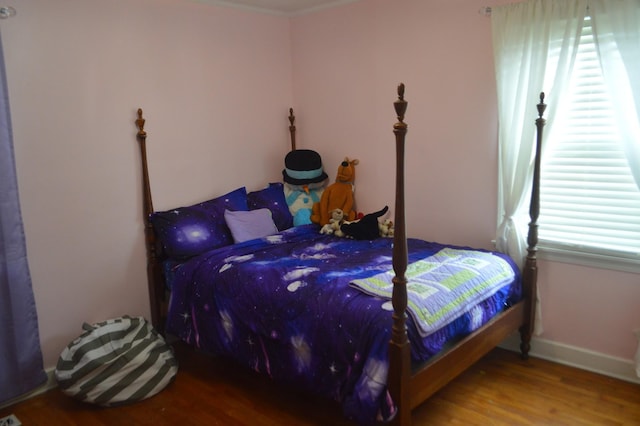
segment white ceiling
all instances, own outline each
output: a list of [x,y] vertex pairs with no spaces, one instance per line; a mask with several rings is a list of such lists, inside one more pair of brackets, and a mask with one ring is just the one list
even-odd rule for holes
[[194,0],[200,3],[212,4],[216,5],[240,8],[266,13],[282,15],[298,15],[353,2],[360,0]]

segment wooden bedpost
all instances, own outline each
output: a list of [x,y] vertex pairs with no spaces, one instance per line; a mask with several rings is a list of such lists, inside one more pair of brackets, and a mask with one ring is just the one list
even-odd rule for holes
[[537,291],[537,260],[538,226],[537,222],[540,210],[540,201],[539,197],[540,189],[540,173],[543,130],[546,120],[542,117],[546,108],[544,101],[545,94],[541,91],[540,96],[540,101],[537,105],[538,117],[536,120],[536,126],[537,130],[533,180],[529,213],[530,219],[527,241],[528,246],[525,264],[523,271],[523,289],[524,295],[528,297],[525,311],[527,316],[523,325],[520,330],[521,338],[521,343],[520,348],[522,357],[527,360],[530,349],[530,343],[534,328],[535,322],[535,311]]
[[137,112],[137,119],[134,121],[138,129],[137,138],[140,146],[141,154],[143,177],[143,214],[146,250],[147,256],[147,267],[148,289],[150,302],[151,320],[153,326],[160,332],[164,333],[164,327],[162,309],[162,303],[165,299],[162,276],[162,272],[157,258],[155,234],[149,218],[154,211],[150,187],[147,157],[146,146],[146,132],[144,129],[145,120],[142,116],[143,112],[140,107]]
[[393,125],[396,143],[396,178],[395,223],[393,254],[393,267],[394,271],[392,300],[393,308],[393,322],[391,339],[389,345],[389,361],[388,384],[389,391],[394,402],[399,407],[394,420],[394,424],[401,425],[409,425],[411,421],[411,408],[409,390],[411,370],[410,343],[408,339],[406,323],[407,317],[406,311],[407,305],[407,280],[405,276],[408,260],[405,219],[404,176],[404,154],[405,136],[407,132],[407,125],[404,121],[407,103],[404,99],[404,92],[405,86],[401,83],[398,87],[398,99],[393,103],[399,121]]
[[294,123],[295,121],[295,116],[293,112],[293,108],[289,108],[289,117],[290,124],[289,128],[291,140],[291,151],[296,150],[296,127]]

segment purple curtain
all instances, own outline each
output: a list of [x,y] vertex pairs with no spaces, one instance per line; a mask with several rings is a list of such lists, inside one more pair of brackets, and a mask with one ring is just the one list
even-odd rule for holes
[[20,209],[14,156],[7,84],[1,36],[0,39],[0,404],[30,391],[47,380],[44,370],[39,337],[37,315],[27,258],[24,232]]

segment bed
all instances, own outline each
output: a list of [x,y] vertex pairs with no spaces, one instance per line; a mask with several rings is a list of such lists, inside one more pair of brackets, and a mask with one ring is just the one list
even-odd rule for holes
[[[521,271],[506,254],[440,244],[406,236],[404,184],[404,148],[406,135],[404,85],[400,83],[394,105],[397,121],[393,126],[396,146],[396,169],[395,230],[393,238],[355,240],[320,234],[316,225],[291,226],[278,198],[281,188],[274,182],[263,190],[247,192],[244,186],[199,204],[163,212],[154,212],[147,161],[145,119],[140,108],[135,121],[142,162],[143,212],[152,323],[158,329],[212,355],[228,357],[271,378],[340,402],[345,416],[359,424],[411,425],[411,411],[510,335],[519,330],[521,357],[528,358],[534,320],[537,271],[536,258],[540,155],[545,106],[543,93],[538,104],[537,135],[526,262]],[[195,248],[170,243],[176,229],[191,225],[205,214],[219,222],[192,232],[203,245]],[[265,209],[270,210],[271,230],[248,231]],[[293,110],[289,114],[292,149],[296,148]],[[212,243],[205,236],[219,239],[223,232],[227,236]],[[177,216],[188,221],[176,226]],[[238,212],[241,220],[231,217],[230,212]]]

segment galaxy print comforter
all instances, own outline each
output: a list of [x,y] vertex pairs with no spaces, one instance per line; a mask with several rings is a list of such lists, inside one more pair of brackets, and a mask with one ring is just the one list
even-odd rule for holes
[[[382,238],[371,241],[358,241],[319,234],[315,224],[292,228],[275,235],[209,251],[172,268],[171,295],[166,331],[211,354],[229,357],[272,378],[333,399],[341,403],[345,416],[361,424],[369,424],[392,417],[394,409],[386,388],[388,342],[391,336],[391,302],[385,298],[369,295],[349,285],[355,280],[373,277],[392,268],[392,239]],[[513,267],[515,277],[512,283],[500,287],[447,325],[422,338],[410,315],[407,325],[414,362],[426,360],[441,349],[448,340],[467,334],[485,323],[497,313],[520,298],[520,277],[515,266],[507,257],[497,254]],[[447,246],[409,238],[409,264],[432,256]]]

